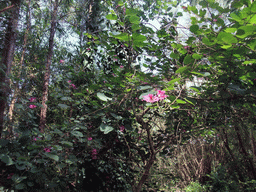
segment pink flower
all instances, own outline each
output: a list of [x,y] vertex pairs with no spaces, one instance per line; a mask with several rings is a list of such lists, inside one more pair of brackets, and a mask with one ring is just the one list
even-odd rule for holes
[[124,68],[123,64],[122,66],[121,64],[120,68]]
[[115,58],[112,60],[117,61],[117,59]]
[[213,19],[213,22],[217,22],[217,19]]
[[38,107],[35,105],[29,105],[29,109],[30,107],[32,109]]
[[186,9],[188,7],[182,6],[183,9]]
[[117,5],[116,8],[117,8],[121,5]]
[[77,87],[73,84],[70,85],[75,89],[77,89]]
[[51,147],[48,147],[44,148],[44,151],[47,152],[51,152]]
[[93,149],[91,153],[92,159],[97,159],[97,150],[95,149]]
[[88,141],[91,141],[92,139],[92,137],[88,137]]
[[64,63],[64,60],[60,60],[60,63]]
[[153,95],[153,94],[150,94],[143,96],[145,98],[141,101],[144,101],[152,103],[159,101],[159,98]]
[[126,129],[125,128],[123,125],[119,127],[121,132],[122,132]]
[[32,97],[28,100],[31,102],[32,102],[36,101],[36,97]]
[[184,46],[184,49],[189,49],[189,46]]
[[124,47],[124,45],[121,45],[121,47]]
[[68,83],[71,83],[71,80],[68,80]]
[[85,50],[90,51],[90,48],[88,48]]
[[219,15],[221,16],[217,16],[220,18],[222,18],[222,15]]
[[11,179],[14,174],[15,173],[10,173],[7,178],[7,179]]
[[165,95],[165,91],[157,90],[157,95],[161,101],[162,100],[164,99],[169,96]]

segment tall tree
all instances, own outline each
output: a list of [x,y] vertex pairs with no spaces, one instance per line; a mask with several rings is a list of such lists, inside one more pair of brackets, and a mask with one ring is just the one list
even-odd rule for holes
[[49,41],[49,45],[46,63],[45,67],[44,80],[43,87],[42,106],[40,116],[40,123],[39,128],[41,132],[44,132],[44,130],[46,122],[47,107],[46,103],[48,100],[48,90],[49,86],[50,70],[51,63],[52,59],[54,43],[54,37],[56,28],[57,18],[57,17],[59,2],[58,0],[55,0],[53,10],[51,17],[51,25]]
[[11,10],[10,18],[9,19],[5,37],[5,41],[4,48],[2,54],[2,60],[0,64],[1,71],[0,72],[0,82],[1,86],[0,95],[0,138],[4,127],[4,115],[9,89],[9,83],[8,76],[10,72],[11,66],[13,59],[14,51],[16,36],[16,31],[18,23],[20,6],[21,1],[19,0],[11,0],[13,7]]

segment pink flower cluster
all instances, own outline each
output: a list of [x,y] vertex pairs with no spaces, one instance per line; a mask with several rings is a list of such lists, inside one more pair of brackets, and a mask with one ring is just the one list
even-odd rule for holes
[[51,147],[48,147],[44,148],[44,151],[47,152],[51,152]]
[[7,178],[7,179],[11,179],[14,174],[15,173],[10,173]]
[[92,139],[92,137],[88,137],[88,141],[91,141]]
[[32,97],[28,100],[31,102],[32,102],[36,101],[36,97]]
[[[35,102],[36,101],[36,97],[32,97],[28,100],[31,102]],[[30,107],[29,108],[33,109],[37,107],[38,106],[32,104],[28,106]]]
[[91,153],[92,159],[97,159],[97,149],[93,149]]
[[64,60],[60,60],[60,63],[64,63]]
[[145,98],[141,101],[144,101],[152,103],[157,102],[157,101],[165,99],[165,98],[169,96],[167,95],[165,95],[165,91],[159,90],[157,90],[157,94],[156,96],[152,94],[149,94],[142,97]]
[[[73,89],[77,89],[77,88],[74,84],[70,84],[71,87],[72,85]],[[68,83],[71,83],[71,80],[68,80]]]
[[29,105],[29,108],[33,109],[37,107],[36,105]]
[[123,125],[119,127],[121,132],[122,132],[126,129],[125,128]]

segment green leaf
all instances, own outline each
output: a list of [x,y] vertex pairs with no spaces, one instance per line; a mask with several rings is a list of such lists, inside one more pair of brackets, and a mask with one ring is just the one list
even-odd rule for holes
[[58,105],[61,109],[65,109],[64,110],[69,108],[69,106],[65,104],[58,104]]
[[122,117],[117,115],[113,113],[110,113],[115,119],[120,120],[122,119]]
[[195,33],[199,30],[199,26],[197,25],[193,25],[190,27],[190,31],[193,33]]
[[241,20],[241,18],[233,12],[230,14],[230,15],[232,19],[234,19],[236,21],[240,22]]
[[71,134],[78,138],[81,137],[83,137],[83,133],[79,131],[71,131]]
[[5,165],[12,165],[13,163],[12,159],[9,155],[5,154],[0,154],[0,159],[5,163],[7,164]]
[[170,54],[170,57],[174,59],[178,59],[179,58],[179,54],[177,54],[173,52]]
[[110,132],[114,129],[112,126],[106,125],[102,123],[100,126],[100,131],[104,132],[104,134],[108,134]]
[[111,20],[117,20],[117,15],[113,14],[110,14],[106,16],[106,19]]
[[130,39],[130,35],[127,33],[122,33],[120,34],[114,36],[114,37],[120,40],[127,41],[131,40]]
[[73,143],[66,141],[60,141],[60,143],[69,147],[73,147]]
[[133,42],[134,41],[140,41],[142,42],[148,39],[143,35],[136,33],[132,35]]
[[178,99],[175,101],[179,104],[185,104],[187,102],[179,99]]
[[192,64],[190,63],[194,62],[194,60],[190,55],[186,55],[183,61],[184,64]]
[[220,32],[217,37],[218,40],[220,44],[223,42],[227,44],[231,44],[239,42],[238,41],[232,34],[224,32]]
[[182,73],[187,70],[187,66],[183,66],[185,67],[179,67],[181,68],[177,69],[175,73]]
[[61,100],[64,101],[68,101],[69,99],[69,101],[73,99],[70,97],[62,97]]
[[59,156],[52,154],[48,153],[44,153],[46,157],[47,156],[49,158],[50,158],[56,161],[59,161]]
[[251,12],[256,13],[256,1],[254,1],[251,6]]
[[20,190],[24,189],[26,186],[24,183],[19,183],[15,185],[15,189]]
[[152,89],[152,86],[147,85],[145,86],[140,86],[139,85],[138,90],[143,90]]
[[194,54],[193,53],[192,58],[197,59],[195,60],[201,59],[202,56],[198,54]]
[[168,82],[168,84],[173,84],[178,81],[180,81],[181,78],[176,78]]
[[137,16],[134,15],[130,17],[129,20],[131,23],[135,24],[139,24],[140,22],[140,18]]
[[113,99],[108,97],[103,93],[98,92],[97,95],[97,96],[100,100],[105,101],[111,100]]

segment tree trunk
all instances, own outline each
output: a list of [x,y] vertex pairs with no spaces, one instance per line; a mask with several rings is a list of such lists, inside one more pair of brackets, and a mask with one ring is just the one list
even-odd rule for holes
[[1,69],[0,74],[0,82],[1,86],[0,95],[0,139],[4,126],[4,114],[7,102],[7,99],[9,91],[9,79],[8,77],[10,72],[11,64],[13,60],[15,43],[16,37],[16,31],[18,23],[19,13],[20,4],[20,0],[12,0],[11,2],[14,6],[12,10],[11,16],[10,16],[6,32],[5,39],[5,43],[3,51],[2,59],[0,69]]
[[50,32],[49,45],[47,58],[45,67],[44,82],[43,86],[42,105],[43,107],[41,108],[40,119],[40,123],[39,128],[41,133],[42,132],[43,134],[45,127],[46,123],[46,119],[47,107],[46,103],[48,100],[48,89],[49,85],[50,71],[51,61],[53,53],[54,39],[56,25],[56,21],[58,9],[58,0],[55,0],[54,5],[54,9],[51,18],[51,27]]
[[[18,73],[16,77],[19,79],[21,74],[22,67],[25,56],[26,49],[28,37],[28,35],[30,28],[30,0],[29,0],[28,5],[27,27],[26,30],[24,37],[24,40],[22,54],[21,59],[19,64]],[[13,119],[13,113],[15,102],[16,104],[17,97],[19,93],[19,84],[17,83],[15,84],[14,85],[14,94],[12,99],[11,102],[9,109],[9,119],[11,123]],[[12,131],[11,124],[9,128],[8,127],[8,131],[11,135],[12,133]]]

